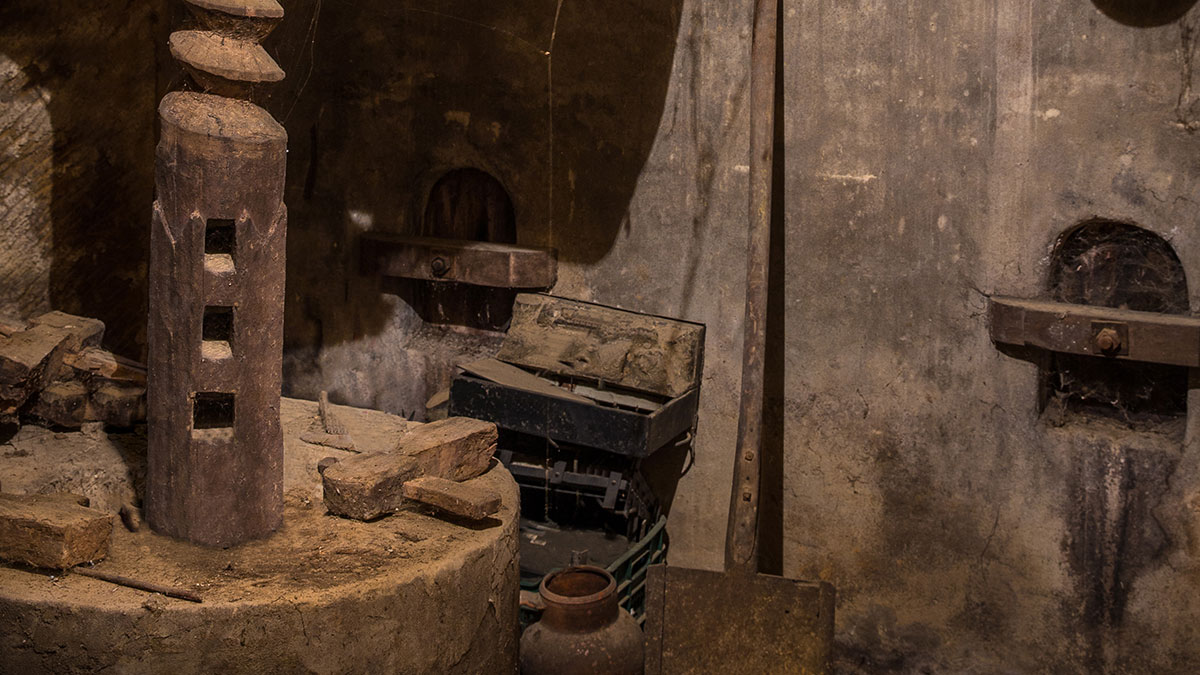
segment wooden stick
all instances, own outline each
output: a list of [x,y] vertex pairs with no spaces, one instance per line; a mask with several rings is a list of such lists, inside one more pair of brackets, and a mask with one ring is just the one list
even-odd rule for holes
[[765,329],[769,264],[774,128],[777,0],[758,0],[755,4],[755,22],[751,46],[750,99],[750,159],[749,238],[740,407],[734,477],[726,536],[725,571],[757,572],[757,533],[760,480],[764,375]]
[[100,571],[90,568],[80,566],[73,569],[76,573],[118,585],[159,594],[198,603],[202,603],[202,598],[196,594],[186,590],[161,585],[149,582],[141,581]]

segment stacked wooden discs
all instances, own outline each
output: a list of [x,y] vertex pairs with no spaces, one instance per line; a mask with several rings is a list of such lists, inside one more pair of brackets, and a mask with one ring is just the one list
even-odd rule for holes
[[286,74],[259,43],[273,30],[283,17],[284,11],[275,0],[184,0],[201,26],[197,29],[176,31],[170,36],[169,45],[173,57],[180,61],[197,85],[206,92],[229,97],[249,99],[257,87],[282,80]]

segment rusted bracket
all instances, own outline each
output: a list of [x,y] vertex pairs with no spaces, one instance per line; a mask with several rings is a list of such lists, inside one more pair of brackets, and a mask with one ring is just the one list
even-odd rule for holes
[[467,240],[374,233],[368,233],[360,236],[362,273],[433,281],[455,282],[488,287],[531,289],[549,289],[555,284],[557,269],[557,253],[555,249],[528,247]]
[[992,297],[989,302],[990,333],[993,342],[1029,346],[1060,352],[1190,367],[1200,367],[1200,318],[1176,315],[1008,297]]

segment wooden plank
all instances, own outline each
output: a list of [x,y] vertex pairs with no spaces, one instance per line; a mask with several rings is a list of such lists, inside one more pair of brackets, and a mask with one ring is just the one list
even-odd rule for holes
[[551,288],[557,280],[557,252],[553,249],[445,238],[408,236],[380,233],[366,233],[360,238],[362,271],[367,274],[435,281],[453,282],[501,288]]
[[51,311],[30,320],[31,325],[46,325],[65,330],[70,335],[67,346],[70,352],[77,352],[88,347],[98,347],[102,341],[105,330],[105,326],[103,322],[97,319],[73,315],[58,311]]
[[504,386],[547,396],[583,403],[593,403],[593,401],[556,385],[550,381],[511,365],[495,359],[483,359],[459,366],[465,371]]
[[416,427],[402,436],[394,449],[348,457],[328,467],[322,475],[325,504],[331,513],[361,520],[369,520],[390,513],[403,505],[402,487],[404,483],[422,476],[430,475],[456,481],[466,480],[482,474],[489,466],[498,436],[496,426],[488,422],[460,417],[455,417]]
[[627,389],[674,398],[699,385],[705,332],[704,325],[539,294],[518,294],[514,306],[511,327],[497,356],[499,360],[541,372],[611,384]]
[[107,555],[113,524],[112,515],[79,505],[73,496],[47,495],[22,495],[0,494],[0,559],[43,568],[65,569],[81,563],[103,559]]
[[35,326],[5,338],[0,338],[0,413],[15,413],[32,394],[40,390],[57,374],[71,336],[69,332],[61,328],[44,324]]
[[471,482],[457,482],[434,476],[424,476],[407,482],[403,485],[402,492],[404,497],[436,508],[450,514],[473,520],[481,520],[496,513],[499,509],[501,502],[500,496],[494,492]]
[[[1060,352],[1200,368],[1200,318],[1093,306],[1006,297],[992,297],[989,303],[990,329],[993,342],[1024,345]],[[1123,334],[1120,349],[1107,353],[1098,347],[1096,338],[1099,331],[1108,326],[1118,326]]]

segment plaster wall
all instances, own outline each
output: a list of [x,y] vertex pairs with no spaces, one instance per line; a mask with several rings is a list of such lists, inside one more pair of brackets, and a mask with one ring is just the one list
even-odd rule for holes
[[1059,233],[1093,216],[1135,222],[1171,242],[1190,275],[1194,310],[1200,265],[1195,205],[1200,167],[1190,105],[1193,11],[1181,24],[1138,29],[1112,21],[1088,3],[859,2],[785,2],[786,188],[784,559],[788,574],[829,577],[838,587],[842,666],[868,672],[1193,672],[1200,660],[1196,631],[1195,391],[1187,433],[1136,433],[1100,423],[1054,426],[1037,411],[1037,358],[998,352],[988,340],[985,309],[990,294],[1033,296],[1044,289],[1049,254]]
[[[784,0],[781,172],[769,345],[768,448],[763,554],[765,567],[837,584],[840,672],[1196,672],[1200,659],[1197,619],[1200,484],[1194,390],[1186,429],[1147,435],[1108,425],[1054,425],[1036,409],[1037,357],[998,350],[987,340],[986,296],[1039,294],[1052,244],[1061,231],[1096,216],[1138,223],[1171,241],[1190,275],[1193,309],[1200,308],[1200,256],[1194,220],[1200,170],[1192,63],[1197,12],[1163,28],[1133,28],[1099,13],[1090,3]],[[673,564],[719,568],[737,415],[746,213],[750,2],[528,1],[503,6],[466,2],[286,2],[288,18],[266,44],[290,76],[262,102],[289,128],[289,255],[284,391],[421,417],[425,398],[448,381],[455,363],[494,351],[500,333],[422,322],[401,287],[357,273],[357,235],[368,230],[417,233],[428,189],[447,169],[472,165],[495,175],[513,198],[519,242],[561,249],[557,294],[705,322],[708,338],[695,464],[681,480],[669,523]],[[111,2],[33,6],[19,1],[0,9],[0,137],[0,217],[4,217],[3,309],[55,307],[102,317],[133,356],[140,349],[146,252],[156,98],[180,79],[159,48],[175,21],[147,4],[132,12]]]

